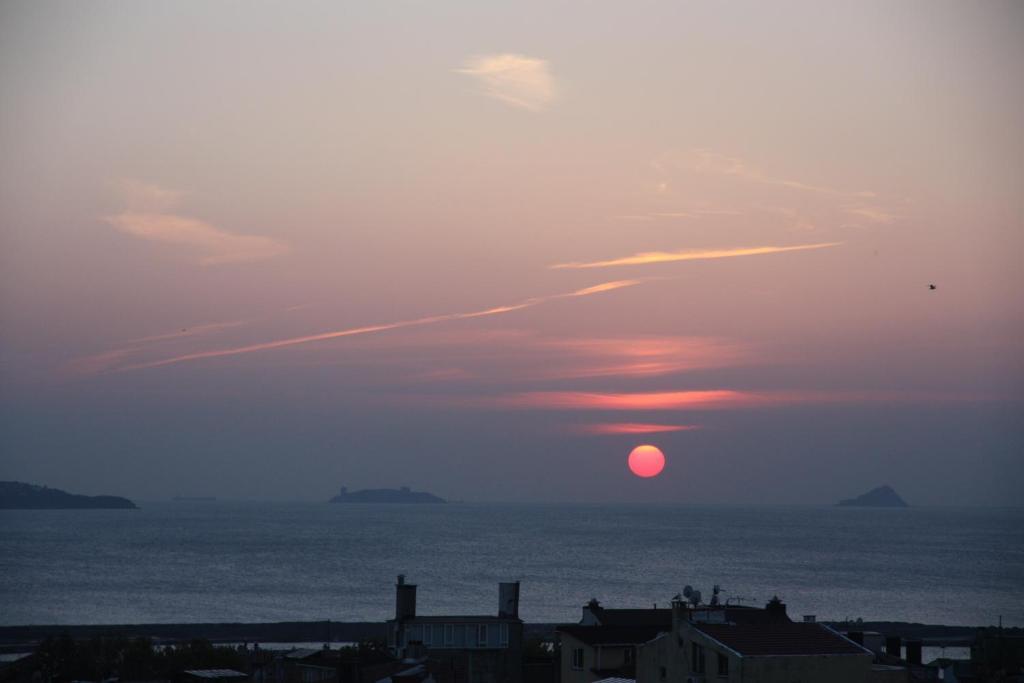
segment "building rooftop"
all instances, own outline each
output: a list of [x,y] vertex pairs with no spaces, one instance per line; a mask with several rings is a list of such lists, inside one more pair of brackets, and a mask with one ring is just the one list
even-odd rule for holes
[[194,677],[206,679],[222,679],[247,678],[246,674],[235,670],[227,669],[199,669],[195,670],[185,670],[184,673]]
[[605,625],[591,626],[572,624],[558,626],[556,630],[560,633],[565,633],[588,645],[634,645],[648,642],[659,634],[672,627],[670,623],[667,627],[653,626],[609,626]]
[[520,622],[520,618],[509,616],[481,615],[426,615],[422,616],[418,615],[413,617],[409,617],[403,620],[408,623],[416,622],[439,623],[469,623],[490,622],[497,623]]
[[672,612],[671,608],[655,609],[608,609],[598,605],[590,606],[590,610],[603,626],[646,626],[671,627],[672,621]]
[[692,627],[742,656],[821,655],[871,655],[870,651],[817,623],[776,622],[769,624],[741,624],[693,623]]

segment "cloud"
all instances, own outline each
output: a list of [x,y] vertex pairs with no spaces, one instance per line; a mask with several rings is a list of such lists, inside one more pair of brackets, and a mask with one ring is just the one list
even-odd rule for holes
[[694,410],[752,406],[772,402],[771,396],[731,390],[701,390],[693,391],[626,393],[558,392],[526,392],[501,398],[497,401],[504,406],[530,409],[609,410],[674,410],[683,409]]
[[179,191],[162,187],[158,185],[128,178],[122,178],[113,182],[113,186],[129,210],[143,212],[160,212],[169,210],[178,204],[183,194]]
[[581,434],[596,435],[605,435],[666,433],[699,429],[699,425],[677,425],[642,423],[600,423],[596,424],[577,425],[571,430]]
[[211,332],[215,332],[244,325],[250,322],[249,320],[232,320],[228,321],[209,323],[184,327],[174,331],[127,340],[123,343],[132,344],[142,344],[202,335]]
[[546,61],[521,55],[508,53],[504,54],[478,56],[468,59],[462,68],[455,71],[476,78],[486,95],[511,105],[532,111],[541,111],[555,98],[555,86]]
[[185,248],[195,253],[201,265],[216,265],[264,260],[278,256],[288,251],[288,245],[270,237],[229,232],[204,221],[171,212],[183,196],[177,191],[131,179],[121,179],[114,184],[126,207],[122,212],[104,218],[107,222],[122,233],[138,238]]
[[121,366],[121,371],[158,367],[204,359],[233,356],[282,348],[347,337],[363,335],[404,328],[423,326],[450,321],[470,319],[513,312],[556,300],[581,297],[610,291],[640,284],[643,280],[622,280],[604,283],[565,293],[530,298],[520,303],[489,308],[476,311],[444,314],[388,323],[343,329],[240,346],[194,352],[151,361]]
[[526,392],[496,397],[474,399],[472,405],[531,410],[588,410],[611,411],[629,410],[642,411],[673,410],[718,410],[803,404],[904,403],[965,402],[993,400],[992,396],[936,392],[890,391],[864,391],[842,392],[818,391],[773,391],[755,392],[718,389],[657,392],[611,393],[560,391]]
[[795,180],[770,176],[758,169],[750,166],[741,160],[708,150],[695,150],[696,161],[694,165],[695,170],[702,172],[738,177],[753,182],[807,192],[837,197],[858,198],[868,198],[876,196],[874,192],[868,191],[845,191]]
[[620,338],[581,338],[543,341],[543,345],[568,353],[566,359],[558,358],[546,363],[540,377],[551,379],[569,379],[591,377],[653,377],[706,368],[734,366],[751,360],[752,355],[749,350],[733,343],[714,338],[684,337],[624,337]]
[[579,297],[613,290],[640,284],[642,280],[619,280],[605,283],[582,289],[560,296],[565,297]]
[[551,265],[551,269],[583,269],[682,261],[718,259],[827,248],[841,245],[842,241],[786,246],[768,246],[726,249],[700,250],[683,250],[672,252],[644,252],[621,258],[591,262],[570,262]]
[[853,215],[867,220],[874,223],[885,224],[892,224],[897,220],[897,216],[894,214],[881,208],[869,206],[854,206],[852,207],[846,207],[846,211]]
[[244,320],[233,320],[221,322],[207,323],[180,328],[174,331],[130,339],[119,342],[126,346],[74,359],[62,369],[72,375],[88,375],[101,373],[125,364],[132,356],[136,356],[153,346],[204,335],[244,325],[252,321]]
[[126,212],[105,218],[107,222],[123,233],[143,239],[187,248],[197,253],[200,265],[216,265],[264,260],[278,256],[288,251],[287,245],[271,237],[231,233],[203,221],[178,215]]

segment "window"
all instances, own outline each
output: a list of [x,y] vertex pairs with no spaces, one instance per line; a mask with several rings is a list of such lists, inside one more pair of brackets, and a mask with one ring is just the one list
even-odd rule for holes
[[432,645],[433,633],[433,626],[429,624],[423,625],[423,630],[422,641],[424,645],[428,647]]
[[509,626],[507,623],[503,623],[500,625],[499,638],[499,645],[503,647],[507,647],[509,643]]
[[705,653],[703,647],[694,642],[691,642],[691,673],[701,674],[705,673]]
[[633,664],[635,659],[635,649],[632,647],[625,647],[623,653],[623,658],[624,664],[628,666]]
[[480,647],[485,647],[487,644],[487,627],[484,623],[477,626],[477,645]]
[[572,651],[572,655],[571,666],[573,670],[582,670],[584,666],[584,652],[583,648],[574,648]]
[[446,624],[443,626],[444,636],[443,634],[444,641],[444,645],[454,645],[454,624]]
[[729,673],[729,659],[727,655],[721,653],[717,653],[717,673],[719,677],[728,677]]

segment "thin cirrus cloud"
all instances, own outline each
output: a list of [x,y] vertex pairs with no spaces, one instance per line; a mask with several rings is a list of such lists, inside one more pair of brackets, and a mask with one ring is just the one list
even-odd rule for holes
[[452,321],[478,318],[521,310],[556,300],[582,297],[616,290],[641,284],[644,280],[634,279],[607,282],[570,292],[530,298],[519,303],[493,307],[476,311],[436,315],[389,323],[351,328],[232,347],[200,351],[149,361],[120,366],[117,370],[124,371],[158,367],[206,359],[234,356],[302,345],[316,342]]
[[697,250],[682,250],[670,252],[643,252],[628,256],[606,260],[587,262],[569,262],[550,265],[550,269],[584,269],[661,263],[683,261],[720,259],[761,255],[828,248],[840,246],[843,242],[826,242],[785,246],[766,246],[725,249]]
[[[786,188],[799,191],[835,197],[856,198],[868,198],[877,196],[873,191],[847,191],[787,178],[771,176],[739,159],[708,150],[695,150],[694,169],[700,172],[732,176],[756,183]],[[659,161],[655,168],[664,167]]]
[[541,372],[543,378],[569,379],[591,377],[650,377],[677,373],[697,369],[733,366],[748,362],[753,356],[750,350],[735,343],[715,338],[683,337],[627,337],[623,338],[593,338],[553,340],[544,342],[545,346],[569,353],[567,360]]
[[649,423],[622,422],[618,423],[606,423],[575,425],[571,430],[577,433],[589,435],[626,435],[667,433],[700,429],[700,425],[677,425]]
[[266,260],[286,253],[289,249],[286,244],[271,237],[230,232],[202,220],[182,215],[173,211],[182,196],[180,192],[134,180],[122,180],[115,184],[126,205],[125,210],[104,219],[121,233],[141,239],[165,244],[191,251],[200,265],[209,266]]
[[560,392],[525,392],[497,399],[499,404],[507,407],[533,409],[601,410],[670,410],[683,409],[694,410],[754,406],[773,402],[773,396],[733,390],[696,390],[691,391],[621,393],[604,393],[564,391]]
[[476,405],[490,405],[494,407],[531,410],[590,410],[607,411],[720,410],[804,404],[832,404],[877,402],[894,404],[901,403],[970,402],[995,400],[994,396],[957,394],[939,392],[889,391],[863,391],[841,392],[819,391],[767,391],[757,392],[717,389],[658,392],[611,393],[564,391],[526,392],[497,397],[489,401],[476,400]]
[[233,320],[229,321],[209,323],[180,328],[176,331],[135,338],[120,342],[126,346],[74,359],[63,368],[72,375],[89,375],[101,373],[123,364],[154,346],[218,332],[248,324],[250,320]]
[[505,53],[501,54],[479,56],[468,59],[457,72],[474,78],[480,86],[484,94],[512,106],[536,112],[545,109],[555,98],[556,90],[553,78],[549,71],[547,61],[518,54]]
[[870,206],[855,206],[846,208],[847,212],[857,217],[865,219],[873,223],[886,224],[891,224],[896,222],[897,218],[896,214],[881,208]]

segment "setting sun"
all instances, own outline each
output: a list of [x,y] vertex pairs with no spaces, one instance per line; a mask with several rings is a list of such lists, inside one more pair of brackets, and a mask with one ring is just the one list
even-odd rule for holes
[[665,462],[665,457],[661,450],[655,446],[651,445],[640,445],[633,449],[628,457],[628,464],[629,468],[634,475],[644,478],[651,478],[660,474],[664,468]]

